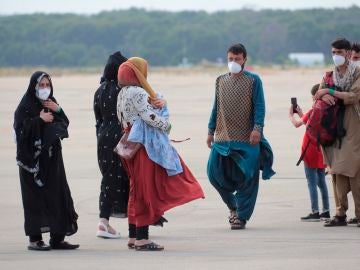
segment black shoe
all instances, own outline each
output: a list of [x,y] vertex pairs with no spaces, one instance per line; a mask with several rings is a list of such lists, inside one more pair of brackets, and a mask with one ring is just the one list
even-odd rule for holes
[[330,219],[330,213],[331,212],[327,211],[325,212],[324,212],[320,214],[320,218],[321,220],[325,220]]
[[325,228],[326,227],[343,226],[347,226],[346,215],[344,216],[335,216],[331,219],[330,219],[324,223]]
[[48,251],[52,249],[51,248],[50,246],[45,244],[41,239],[40,241],[38,241],[34,243],[30,243],[29,247],[28,245],[28,250],[44,251]]
[[52,243],[50,240],[50,245],[52,249],[61,250],[71,250],[79,248],[80,245],[76,244],[71,244],[65,241],[60,242],[56,243]]
[[320,216],[318,212],[314,212],[316,213],[311,213],[304,217],[301,217],[301,221],[307,221],[311,222],[316,221],[320,221]]

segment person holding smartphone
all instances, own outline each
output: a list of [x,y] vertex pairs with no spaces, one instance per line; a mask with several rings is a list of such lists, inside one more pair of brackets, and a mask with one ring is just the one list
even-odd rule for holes
[[[311,206],[311,212],[307,216],[301,217],[301,221],[318,221],[321,219],[326,219],[330,218],[328,190],[325,179],[325,171],[326,165],[324,164],[322,152],[316,144],[310,140],[306,132],[305,131],[302,143],[302,149],[305,172],[307,180]],[[293,125],[297,128],[303,125],[306,125],[310,115],[311,115],[312,109],[303,114],[302,109],[298,106],[295,97],[290,100],[292,104],[289,110],[289,118]],[[318,194],[317,187],[319,187],[321,195],[323,208],[321,214],[319,213]],[[316,93],[319,88],[319,84],[317,84],[312,87],[311,92],[313,99]],[[295,119],[295,114],[299,115],[300,119]]]

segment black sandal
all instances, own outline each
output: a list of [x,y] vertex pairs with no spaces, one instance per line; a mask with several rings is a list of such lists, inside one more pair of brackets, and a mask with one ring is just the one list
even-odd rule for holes
[[138,246],[136,245],[134,245],[136,251],[160,251],[164,250],[164,247],[157,244],[153,242],[150,243]]
[[231,230],[236,230],[245,229],[246,223],[246,221],[239,219],[237,215],[232,213],[231,213],[229,217],[229,221],[231,228]]
[[128,249],[134,249],[135,248],[135,244],[133,243],[128,243],[127,245]]

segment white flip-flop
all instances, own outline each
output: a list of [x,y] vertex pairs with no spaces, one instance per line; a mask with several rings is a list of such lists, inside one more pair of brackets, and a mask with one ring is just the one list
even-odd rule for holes
[[108,230],[108,226],[101,222],[100,222],[98,226],[100,226],[104,228],[106,230],[101,230],[99,229],[96,234],[97,237],[107,239],[117,239],[121,237],[120,235],[121,234],[116,232],[115,234],[110,233]]

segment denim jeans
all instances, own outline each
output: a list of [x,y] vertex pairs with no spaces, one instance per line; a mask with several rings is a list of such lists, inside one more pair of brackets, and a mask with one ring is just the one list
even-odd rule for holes
[[310,168],[305,164],[304,163],[306,177],[307,179],[308,186],[310,197],[311,204],[311,208],[312,212],[319,212],[318,197],[317,187],[319,187],[321,195],[323,208],[323,212],[329,211],[329,197],[326,183],[325,178],[325,169],[315,168]]

